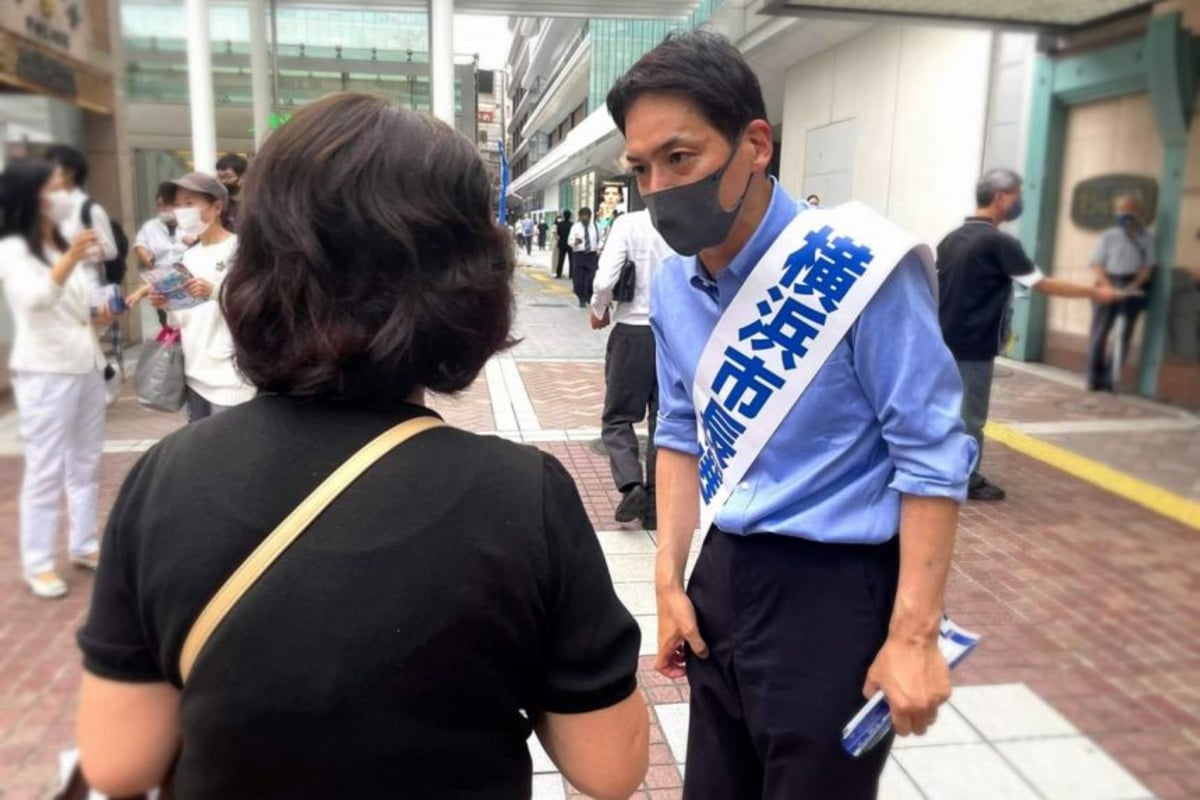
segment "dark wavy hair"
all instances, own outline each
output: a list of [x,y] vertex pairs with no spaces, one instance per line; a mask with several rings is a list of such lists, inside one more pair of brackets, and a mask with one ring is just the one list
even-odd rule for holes
[[50,263],[46,245],[52,245],[64,252],[68,246],[56,226],[49,226],[50,236],[48,241],[46,236],[47,226],[41,210],[41,192],[52,176],[52,167],[49,163],[34,159],[18,159],[9,163],[0,175],[0,239],[14,234],[24,239],[30,252],[46,264]]
[[305,106],[266,142],[249,173],[238,224],[238,251],[223,288],[222,304],[234,340],[238,367],[263,392],[322,397],[375,406],[394,406],[420,387],[448,395],[468,387],[492,355],[511,345],[514,257],[506,232],[491,215],[491,178],[473,145],[451,127],[427,115],[403,110],[379,97],[342,92]]

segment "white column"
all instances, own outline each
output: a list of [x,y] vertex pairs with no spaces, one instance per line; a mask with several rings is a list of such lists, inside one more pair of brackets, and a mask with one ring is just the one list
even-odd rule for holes
[[454,81],[453,26],[454,4],[453,0],[429,0],[431,92],[433,114],[453,127],[455,123],[455,100]]
[[270,131],[271,99],[269,61],[267,39],[266,0],[248,0],[249,18],[249,36],[251,71],[254,137],[256,151],[260,149]]
[[216,154],[215,112],[211,60],[211,45],[209,35],[208,0],[185,0],[185,7],[187,23],[187,40],[189,91],[191,111],[193,159],[196,171],[215,172]]

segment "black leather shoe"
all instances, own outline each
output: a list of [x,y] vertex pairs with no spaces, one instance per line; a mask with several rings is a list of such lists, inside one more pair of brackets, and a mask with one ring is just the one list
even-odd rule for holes
[[640,484],[635,484],[624,492],[624,496],[617,508],[614,515],[615,520],[619,522],[629,522],[640,519],[645,514],[647,507],[648,494],[645,488]]
[[968,495],[968,499],[979,501],[1000,501],[1006,499],[1006,492],[1001,488],[991,483],[984,477],[980,482],[973,487],[969,488]]

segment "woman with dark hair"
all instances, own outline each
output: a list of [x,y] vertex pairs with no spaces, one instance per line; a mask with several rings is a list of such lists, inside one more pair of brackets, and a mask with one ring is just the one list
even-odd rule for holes
[[366,443],[408,421],[438,422],[424,402],[427,391],[453,395],[471,384],[491,356],[510,345],[514,259],[510,238],[490,214],[490,178],[473,145],[442,122],[365,95],[341,94],[307,105],[265,143],[249,176],[239,223],[240,246],[221,295],[241,370],[263,392],[252,401],[165,439],[133,467],[111,516],[90,615],[78,638],[86,661],[77,722],[83,770],[97,790],[121,796],[159,785],[174,761],[173,787],[182,798],[335,798],[357,796],[444,798],[529,798],[533,779],[525,740],[533,730],[569,781],[593,797],[626,797],[640,784],[648,759],[647,711],[635,685],[639,629],[616,597],[595,535],[570,476],[552,456],[502,440],[438,425],[389,452],[356,479],[252,585],[187,669],[193,623],[252,550],[322,481]]
[[51,196],[59,188],[48,163],[27,160],[11,162],[0,176],[0,280],[15,323],[15,336],[9,362],[25,460],[19,507],[21,560],[25,580],[37,597],[50,598],[65,596],[68,587],[54,570],[54,545],[63,493],[68,499],[69,557],[75,565],[95,570],[98,556],[96,517],[99,463],[102,450],[106,397],[103,373],[106,363],[93,325],[106,326],[113,320],[107,308],[93,308],[98,279],[80,264],[97,241],[96,231],[84,229],[69,246],[57,231],[58,218],[69,209],[56,208]]

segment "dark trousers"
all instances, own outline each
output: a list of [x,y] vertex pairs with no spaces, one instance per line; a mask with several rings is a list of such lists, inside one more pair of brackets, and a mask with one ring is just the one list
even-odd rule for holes
[[571,274],[574,292],[582,305],[590,302],[593,289],[593,283],[598,265],[598,254],[594,252],[574,251],[571,256]]
[[524,243],[527,254],[531,254],[533,240],[532,236],[526,235],[524,239]]
[[[653,443],[658,406],[654,336],[650,326],[618,323],[613,326],[607,344],[605,367],[606,392],[602,418],[602,439],[609,457],[611,470],[616,487],[623,491],[636,483],[651,487],[655,484],[656,449]],[[649,440],[644,477],[639,459],[639,442],[633,426],[649,415]]]
[[570,249],[565,249],[560,247],[557,252],[557,256],[555,268],[555,278],[561,278],[564,262],[568,257],[570,253]]
[[[1126,299],[1110,304],[1093,303],[1093,318],[1089,336],[1088,355],[1088,384],[1090,388],[1113,388],[1118,381],[1117,369],[1129,361],[1131,344],[1137,319],[1145,305],[1145,299],[1140,297]],[[1117,345],[1122,353],[1118,366],[1117,359],[1110,357],[1108,345],[1112,328],[1118,319],[1124,320]],[[1133,276],[1123,277],[1109,276],[1114,286],[1123,287],[1132,282]]]
[[984,428],[989,417],[990,395],[994,373],[994,360],[979,360],[977,361],[956,361],[963,387],[962,417],[966,431],[977,443],[977,458],[973,465],[969,484],[971,488],[978,486],[983,480],[980,469],[984,444]]
[[688,653],[687,674],[691,691],[689,735],[684,800],[809,800],[873,800],[891,745],[891,737],[858,759],[847,754],[840,745],[841,731],[865,701],[861,693],[867,671],[885,641],[898,578],[899,558],[898,538],[877,546],[824,544],[769,534],[738,536],[712,530],[706,539],[687,590],[696,610],[699,629],[711,652],[704,661]]

